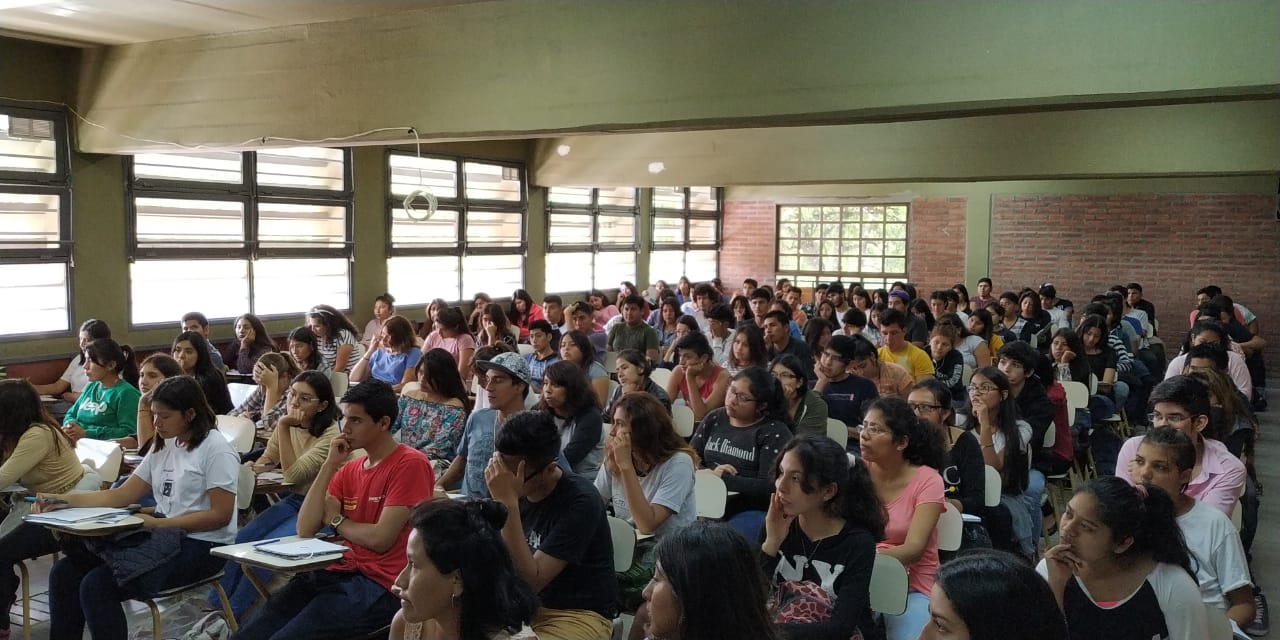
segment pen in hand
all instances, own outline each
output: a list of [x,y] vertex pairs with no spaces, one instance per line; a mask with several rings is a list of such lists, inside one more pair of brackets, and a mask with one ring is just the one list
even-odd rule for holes
[[23,498],[26,503],[37,503],[43,505],[65,505],[69,504],[65,500],[48,498],[38,498],[34,496],[28,496]]

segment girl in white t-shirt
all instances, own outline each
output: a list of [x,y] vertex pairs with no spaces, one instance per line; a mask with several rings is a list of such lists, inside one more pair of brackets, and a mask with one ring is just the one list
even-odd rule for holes
[[84,366],[86,358],[84,352],[90,343],[98,339],[111,338],[111,331],[106,322],[95,319],[90,319],[81,324],[79,335],[79,357],[73,357],[61,377],[51,383],[34,385],[38,393],[59,398],[61,403],[53,408],[55,414],[63,414],[77,399],[89,382]]
[[90,493],[38,494],[36,510],[47,510],[54,506],[122,508],[138,501],[149,492],[155,495],[155,513],[138,513],[145,529],[157,530],[153,542],[161,529],[180,528],[187,534],[178,541],[177,554],[151,568],[136,581],[123,585],[117,582],[112,566],[80,544],[66,544],[66,556],[55,563],[49,574],[51,638],[80,638],[86,623],[93,638],[127,638],[127,623],[121,601],[151,594],[138,591],[145,582],[153,591],[192,583],[215,574],[225,562],[208,554],[212,547],[234,543],[237,528],[236,505],[239,458],[234,449],[216,430],[216,419],[195,379],[183,376],[166,379],[151,394],[151,407],[157,439],[153,449],[125,482],[115,489]]
[[1061,542],[1048,551],[1036,570],[1046,578],[1066,618],[1070,640],[1105,638],[1112,640],[1202,640],[1209,637],[1205,608],[1191,566],[1191,560],[1175,520],[1173,504],[1164,490],[1154,485],[1131,485],[1116,476],[1104,476],[1091,481],[1075,493],[1060,520]]
[[1195,459],[1195,448],[1190,438],[1177,429],[1152,429],[1144,437],[1128,467],[1129,479],[1159,486],[1171,495],[1178,524],[1190,554],[1194,561],[1195,575],[1205,604],[1220,609],[1235,623],[1237,634],[1244,638],[1240,628],[1253,622],[1255,611],[1250,573],[1240,537],[1230,519],[1219,510],[1182,492],[1191,480]]

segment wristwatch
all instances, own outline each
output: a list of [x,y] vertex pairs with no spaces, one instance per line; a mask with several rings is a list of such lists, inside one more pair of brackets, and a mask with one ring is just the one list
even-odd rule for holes
[[336,532],[340,524],[342,524],[347,518],[345,515],[339,514],[333,517],[328,523],[331,528]]

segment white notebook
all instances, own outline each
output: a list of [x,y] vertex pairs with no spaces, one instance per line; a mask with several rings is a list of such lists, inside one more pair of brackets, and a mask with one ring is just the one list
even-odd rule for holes
[[288,559],[295,560],[318,556],[340,554],[346,552],[348,547],[313,538],[286,542],[279,542],[255,545],[255,550],[275,556]]
[[33,513],[25,517],[24,521],[40,524],[51,524],[62,525],[73,524],[90,521],[111,521],[123,519],[131,514],[126,510],[117,508],[101,507],[82,507],[80,508],[69,508],[41,513]]

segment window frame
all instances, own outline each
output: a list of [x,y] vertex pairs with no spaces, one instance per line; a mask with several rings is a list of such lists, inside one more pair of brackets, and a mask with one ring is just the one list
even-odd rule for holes
[[[464,295],[463,259],[472,256],[519,256],[522,262],[528,258],[529,202],[530,188],[526,163],[517,161],[483,157],[433,153],[423,154],[404,148],[388,147],[384,153],[383,162],[386,178],[383,186],[385,235],[384,240],[385,258],[450,256],[457,258],[457,290]],[[452,245],[428,247],[396,246],[394,238],[394,209],[403,208],[405,197],[392,193],[393,175],[392,156],[450,161],[455,163],[455,197],[437,197],[437,208],[458,211],[457,234]],[[467,196],[466,163],[488,164],[517,170],[520,182],[520,200],[503,200],[472,198]],[[513,214],[521,215],[519,243],[511,246],[498,246],[488,243],[467,241],[468,218],[471,211]],[[415,206],[428,207],[426,198],[419,197],[414,200]],[[521,285],[526,288],[525,271],[522,267]],[[459,304],[465,300],[451,301]]]
[[[716,204],[714,211],[691,208],[692,196],[691,187],[674,187],[683,190],[683,207],[678,209],[654,206],[651,189],[651,207],[649,221],[650,255],[656,252],[675,251],[683,252],[683,262],[687,265],[690,251],[721,251],[723,243],[724,188],[720,187],[710,187]],[[657,222],[658,218],[669,219],[681,219],[683,223],[683,242],[657,242],[656,237]],[[716,235],[714,242],[695,242],[691,240],[692,220],[713,221]],[[719,261],[717,260],[715,277],[719,277]]]
[[[774,270],[775,278],[813,278],[817,282],[848,281],[861,282],[883,280],[888,283],[897,280],[908,281],[910,268],[910,235],[911,203],[907,201],[870,203],[852,202],[815,204],[803,203],[780,203],[775,206],[775,232]],[[801,238],[784,238],[782,232],[782,213],[785,208],[868,207],[877,207],[886,208],[899,206],[905,209],[905,217],[901,222],[895,221],[891,223],[904,225],[904,236],[900,238],[863,238],[859,236],[856,241],[870,240],[902,242],[904,246],[903,261],[903,272],[893,273],[882,270],[876,273],[863,272],[829,271],[821,270],[815,271],[798,269],[785,270],[781,268],[781,245],[784,240],[800,240]],[[835,223],[820,222],[815,224],[838,224],[842,226],[847,223],[842,220]],[[826,255],[820,251],[817,255],[820,263]],[[878,258],[886,259],[883,250]],[[882,220],[879,224],[890,224],[888,220]],[[853,224],[861,225],[866,222],[861,220]],[[863,255],[860,250],[858,254],[859,262]],[[818,237],[818,243],[826,238]],[[793,224],[802,224],[798,221]]]
[[[619,253],[629,253],[633,256],[636,272],[639,272],[640,250],[639,234],[640,188],[633,187],[633,202],[632,207],[600,203],[600,187],[590,187],[591,203],[585,204],[552,203],[550,192],[552,186],[544,189],[545,201],[545,239],[546,253],[586,253],[591,255],[590,286],[568,291],[546,291],[550,293],[570,293],[575,291],[596,289],[597,263],[602,254]],[[584,215],[590,220],[591,240],[585,243],[554,243],[551,237],[551,215]],[[600,242],[600,218],[629,218],[632,223],[632,239],[631,243],[611,242]]]
[[17,194],[55,196],[58,201],[58,239],[55,247],[49,247],[47,242],[31,243],[43,246],[26,248],[0,248],[0,265],[35,264],[56,261],[63,263],[66,285],[64,290],[67,329],[6,334],[0,334],[0,343],[49,338],[60,338],[75,335],[79,329],[74,323],[74,239],[69,112],[67,107],[33,108],[14,101],[0,99],[0,115],[50,121],[53,125],[55,170],[51,172],[0,170],[0,191]]
[[[229,183],[187,181],[157,178],[137,178],[134,156],[125,157],[125,211],[127,258],[130,264],[138,261],[189,260],[246,260],[247,269],[249,312],[265,320],[293,317],[296,313],[272,314],[256,314],[254,307],[256,291],[255,262],[262,259],[314,258],[348,260],[347,285],[349,304],[354,292],[354,280],[351,265],[354,260],[354,186],[351,148],[341,148],[343,167],[343,189],[333,190],[258,184],[256,151],[241,151],[241,183]],[[243,241],[222,246],[160,247],[147,246],[138,241],[138,198],[162,198],[199,201],[239,202],[243,208]],[[338,207],[344,211],[343,240],[340,246],[263,247],[259,238],[260,204],[264,203]],[[169,323],[136,323],[133,319],[134,302],[131,287],[127,299],[130,328],[142,330],[165,326]],[[210,319],[221,322],[226,318]]]

